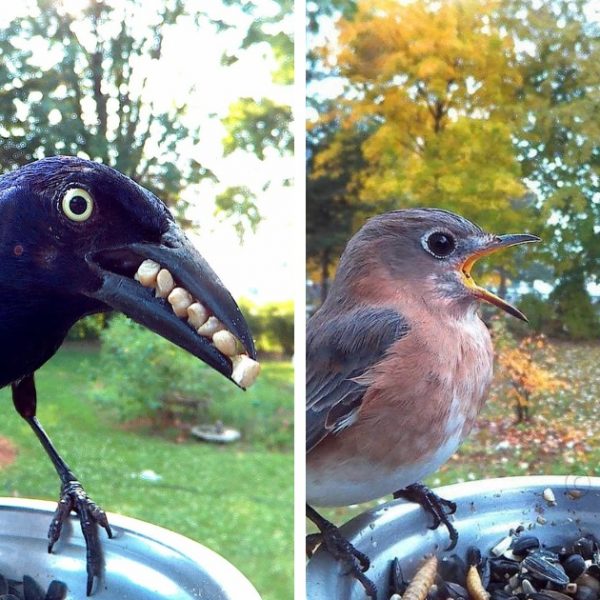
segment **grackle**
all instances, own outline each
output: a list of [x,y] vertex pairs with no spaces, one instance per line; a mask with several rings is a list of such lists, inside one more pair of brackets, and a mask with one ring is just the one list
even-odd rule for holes
[[489,332],[478,314],[479,301],[486,300],[518,318],[526,319],[516,308],[474,283],[470,270],[477,259],[516,244],[540,241],[530,234],[491,235],[458,215],[438,209],[408,209],[380,215],[368,221],[349,242],[341,258],[330,293],[307,325],[307,515],[321,531],[307,539],[310,546],[321,541],[331,554],[346,563],[372,599],[378,595],[374,584],[363,574],[369,567],[369,559],[342,537],[337,528],[310,506],[341,506],[372,500],[388,494],[418,502],[433,515],[434,528],[443,523],[449,531],[453,548],[458,536],[447,515],[457,507],[417,483],[447,461],[472,427],[486,397],[492,377],[493,350]]
[[228,378],[232,379],[232,361],[187,321],[174,313],[175,307],[135,280],[140,264],[149,259],[170,273],[174,283],[198,301],[205,312],[215,318],[240,341],[249,356],[255,359],[255,350],[250,331],[236,303],[211,268],[180,230],[166,206],[153,194],[122,174],[104,165],[74,157],[59,156],[40,160],[0,177],[0,387],[11,385],[14,405],[36,434],[58,473],[61,485],[60,499],[49,529],[49,553],[60,536],[62,525],[72,510],[78,515],[86,542],[87,594],[91,595],[94,582],[102,574],[102,556],[98,533],[100,524],[111,538],[112,534],[105,512],[91,500],[74,474],[58,453],[36,417],[36,394],[34,374],[60,347],[70,327],[83,316],[115,309],[191,353]]

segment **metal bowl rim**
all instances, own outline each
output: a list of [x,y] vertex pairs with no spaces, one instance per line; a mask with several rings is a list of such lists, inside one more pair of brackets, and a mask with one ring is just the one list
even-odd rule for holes
[[[593,491],[600,491],[600,477],[565,475],[552,475],[550,476],[517,476],[483,479],[447,485],[433,489],[435,493],[444,498],[459,502],[490,491],[499,492],[517,491],[521,489],[525,491],[542,490],[546,488],[566,490],[575,488],[574,481],[578,479],[586,480],[586,489]],[[421,507],[417,504],[408,502],[404,500],[391,500],[358,514],[339,528],[347,539],[352,540],[364,533],[367,526],[371,530],[377,527],[377,521],[404,518],[413,513],[420,513]],[[325,552],[323,548],[316,553]],[[569,484],[570,479],[573,483]]]
[[[106,512],[110,524],[136,537],[149,540],[184,556],[193,564],[203,571],[207,573],[222,585],[225,592],[243,592],[249,600],[260,600],[260,596],[252,584],[243,573],[218,553],[195,541],[183,535],[153,524],[134,518],[111,512]],[[22,512],[44,513],[51,517],[56,509],[56,503],[51,501],[38,499],[22,498],[0,497],[0,515],[7,509]],[[72,515],[70,519],[77,519]]]

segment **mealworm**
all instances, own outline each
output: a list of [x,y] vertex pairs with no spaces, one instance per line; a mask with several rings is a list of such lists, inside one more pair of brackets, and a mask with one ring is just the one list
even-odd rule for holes
[[471,565],[467,573],[466,582],[466,586],[470,596],[471,600],[489,600],[490,595],[484,588],[477,568],[473,565]]
[[437,571],[438,561],[436,557],[432,556],[431,558],[427,559],[415,575],[409,585],[405,592],[402,596],[402,600],[425,600],[428,592],[434,581]]

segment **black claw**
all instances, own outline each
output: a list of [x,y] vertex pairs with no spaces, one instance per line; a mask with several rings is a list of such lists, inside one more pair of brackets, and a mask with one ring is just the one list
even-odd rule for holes
[[367,596],[373,600],[377,600],[377,589],[374,583],[369,579],[361,572],[357,573],[354,573],[355,578],[361,583],[365,591]]
[[445,549],[448,551],[454,549],[457,544],[458,540],[458,533],[454,526],[450,522],[446,520],[444,523],[448,531],[450,539],[450,545]]
[[87,578],[86,593],[88,597],[92,594],[95,578],[101,579],[103,571],[103,555],[98,533],[98,526],[104,527],[109,538],[114,537],[105,513],[98,505],[91,500],[79,482],[75,481],[68,481],[62,486],[60,499],[53,517],[48,534],[49,541],[48,552],[52,552],[54,545],[60,536],[63,524],[68,518],[72,511],[78,515],[86,546],[86,566]]
[[348,566],[348,570],[344,574],[350,575],[360,582],[369,598],[376,600],[377,598],[377,589],[373,581],[364,575],[365,570],[361,564],[359,558],[355,555],[344,558],[335,557],[339,560],[343,560]]
[[370,560],[366,555],[358,550],[344,537],[336,526],[322,517],[311,507],[307,505],[307,515],[315,524],[320,529],[320,533],[307,536],[307,547],[311,546],[314,551],[314,543],[316,539],[320,542],[335,559],[345,564],[348,568],[345,574],[350,575],[360,582],[369,598],[373,600],[377,600],[377,589],[374,583],[364,574],[370,567]]
[[457,504],[454,502],[440,497],[434,494],[436,497],[440,502],[440,503],[448,508],[448,510],[446,514],[451,515],[452,515],[456,512],[457,508]]
[[436,514],[435,513],[431,513],[432,515],[433,521],[432,525],[428,526],[428,529],[432,530],[436,530],[442,523],[442,521],[440,517]]
[[457,509],[456,503],[442,498],[422,484],[418,483],[410,486],[393,494],[394,499],[401,498],[420,504],[424,510],[432,516],[433,522],[429,529],[435,530],[442,524],[447,528],[450,539],[450,544],[445,550],[451,550],[456,546],[458,539],[458,533],[456,529],[449,520],[448,516],[455,513]]
[[370,567],[370,560],[366,555],[354,548],[353,547],[355,557],[356,557],[360,564],[362,572],[366,572]]

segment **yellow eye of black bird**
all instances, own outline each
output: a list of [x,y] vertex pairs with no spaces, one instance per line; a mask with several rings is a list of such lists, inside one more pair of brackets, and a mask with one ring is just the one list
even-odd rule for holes
[[444,258],[453,253],[456,247],[455,239],[449,233],[443,232],[433,232],[426,238],[426,249],[437,258]]
[[85,190],[81,188],[71,188],[66,191],[62,201],[62,209],[65,215],[72,221],[81,222],[88,220],[92,213],[93,209],[93,201],[91,195]]

